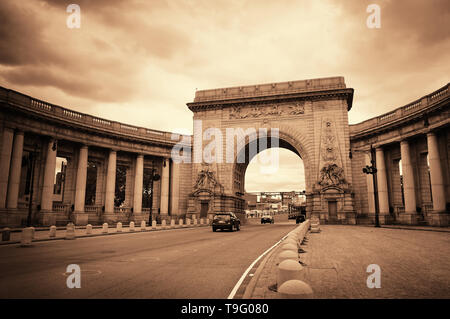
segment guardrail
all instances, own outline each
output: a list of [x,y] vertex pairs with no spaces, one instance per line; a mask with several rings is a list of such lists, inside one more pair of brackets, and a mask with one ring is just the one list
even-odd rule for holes
[[0,101],[26,108],[48,114],[61,119],[68,120],[78,123],[103,129],[107,129],[109,131],[140,136],[173,143],[179,142],[177,140],[171,140],[172,136],[179,138],[180,134],[156,130],[130,125],[108,120],[72,110],[53,104],[31,97],[16,91],[0,87]]
[[443,87],[431,93],[404,106],[398,108],[393,111],[386,113],[376,117],[357,124],[350,125],[350,134],[356,134],[375,127],[396,121],[406,116],[413,114],[422,110],[441,100],[443,100],[449,96],[449,83]]

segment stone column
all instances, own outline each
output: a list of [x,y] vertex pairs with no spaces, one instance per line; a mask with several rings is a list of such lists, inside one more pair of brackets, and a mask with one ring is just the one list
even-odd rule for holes
[[105,214],[106,222],[110,221],[113,222],[115,221],[114,214],[114,204],[115,192],[116,170],[116,164],[117,152],[114,150],[110,150],[108,162],[106,181],[105,202]]
[[180,182],[179,178],[180,170],[180,165],[181,164],[172,162],[171,165],[172,172],[171,173],[171,185],[170,189],[171,199],[171,214],[174,215],[179,215],[179,187]]
[[447,226],[449,223],[449,215],[446,211],[446,203],[444,183],[440,157],[438,143],[435,133],[431,132],[427,133],[428,156],[429,164],[432,195],[433,207],[433,211],[431,220],[431,224],[435,226]]
[[403,184],[405,207],[404,213],[400,217],[400,221],[409,224],[417,224],[416,199],[415,195],[414,174],[413,169],[411,161],[410,150],[408,141],[404,140],[400,144],[401,152],[402,168]]
[[[375,199],[374,192],[373,175],[371,174],[366,174],[367,193],[368,195],[368,212],[369,216],[374,219],[375,213]],[[369,154],[365,154],[365,164],[369,166],[371,166],[371,155]]]
[[19,189],[21,172],[22,160],[23,149],[24,137],[24,133],[19,131],[15,133],[14,140],[9,176],[7,198],[7,208],[13,209],[17,209]]
[[376,157],[377,179],[378,196],[379,206],[379,218],[380,224],[384,224],[386,218],[389,214],[389,199],[388,194],[387,173],[384,158],[384,150],[380,147],[376,149]]
[[[160,209],[161,215],[168,215],[169,197],[169,184],[170,164],[170,160],[166,157],[163,162],[162,168],[161,181],[161,196]],[[164,165],[165,162],[165,167]]]
[[6,201],[8,186],[9,175],[11,156],[14,134],[14,130],[5,127],[3,132],[2,141],[0,152],[0,209],[6,208]]
[[51,138],[47,144],[46,151],[46,156],[44,172],[43,184],[41,198],[41,209],[39,217],[39,222],[43,225],[54,225],[56,221],[56,214],[52,213],[53,207],[53,201],[52,199],[54,191],[54,185],[56,162],[56,158],[57,150],[53,148],[55,140]]
[[142,203],[143,181],[143,169],[144,157],[142,154],[138,154],[136,158],[135,173],[134,183],[133,202],[133,214],[136,222],[140,222],[142,219]]
[[76,225],[86,225],[88,222],[88,214],[85,213],[85,205],[86,183],[87,174],[88,156],[88,146],[84,145],[80,147],[79,152],[77,171],[76,179],[75,200],[74,210],[75,222]]

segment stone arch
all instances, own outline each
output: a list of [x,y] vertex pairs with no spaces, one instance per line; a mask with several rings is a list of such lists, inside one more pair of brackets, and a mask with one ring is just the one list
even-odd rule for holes
[[[277,125],[278,133],[279,131],[280,148],[289,149],[298,155],[302,160],[304,164],[305,174],[305,188],[307,193],[312,191],[312,187],[313,181],[312,182],[313,160],[313,149],[308,149],[307,146],[311,144],[304,135],[296,131],[293,127],[286,125]],[[246,155],[245,163],[238,163],[237,158],[240,152],[245,151],[251,142],[252,143],[261,138],[257,137],[247,141],[241,149],[237,150],[232,170],[233,174],[242,169],[242,166],[244,166],[241,183],[244,183],[245,177],[245,172],[249,164],[253,157],[249,158]],[[271,132],[269,129],[268,132],[267,137],[272,137]],[[255,155],[260,153],[259,149]],[[268,149],[272,147],[267,147]]]

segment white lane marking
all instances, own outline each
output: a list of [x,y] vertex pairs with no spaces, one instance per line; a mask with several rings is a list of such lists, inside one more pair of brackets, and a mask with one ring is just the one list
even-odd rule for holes
[[288,236],[290,232],[287,234],[271,247],[264,252],[258,257],[252,263],[246,270],[241,277],[237,283],[234,287],[227,299],[233,299],[235,295],[248,273],[259,260],[274,248],[278,245]]

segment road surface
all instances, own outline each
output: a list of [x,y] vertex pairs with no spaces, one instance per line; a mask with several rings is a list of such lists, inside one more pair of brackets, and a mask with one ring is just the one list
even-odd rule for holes
[[[294,223],[286,223],[265,224],[253,224],[242,226],[239,232],[212,232],[210,227],[170,230],[90,238],[81,238],[71,241],[64,240],[34,243],[32,247],[24,248],[17,245],[0,246],[0,298],[183,298],[226,298],[249,265],[261,254],[295,227]],[[78,264],[81,269],[81,288],[69,289],[66,284],[67,277],[66,269],[69,264]]]

